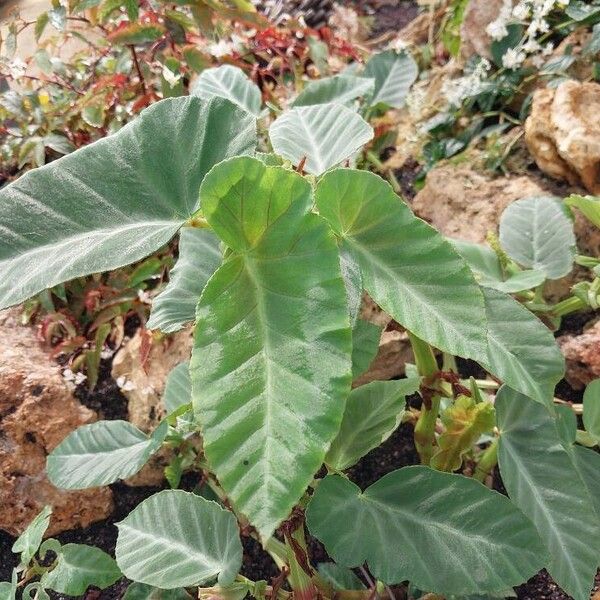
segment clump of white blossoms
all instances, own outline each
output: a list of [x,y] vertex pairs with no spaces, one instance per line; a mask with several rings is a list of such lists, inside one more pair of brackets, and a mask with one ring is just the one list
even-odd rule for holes
[[502,59],[503,66],[508,69],[514,70],[522,65],[529,56],[534,64],[538,68],[542,66],[545,61],[545,57],[553,52],[553,43],[542,44],[539,38],[550,31],[550,25],[547,20],[548,15],[555,9],[563,9],[569,4],[569,0],[521,0],[513,7],[513,0],[504,0],[498,17],[487,26],[486,31],[493,40],[497,41],[501,40],[508,35],[508,26],[512,24],[521,24],[525,29],[523,37],[516,47],[507,49]]
[[481,58],[471,71],[462,77],[455,79],[448,79],[444,81],[441,90],[442,94],[451,105],[456,106],[460,106],[463,101],[468,98],[473,97],[485,91],[487,84],[487,80],[488,74],[491,69],[491,64],[486,58]]

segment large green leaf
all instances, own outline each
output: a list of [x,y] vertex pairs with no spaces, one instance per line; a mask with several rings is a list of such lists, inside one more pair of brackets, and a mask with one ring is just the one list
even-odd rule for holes
[[382,329],[381,327],[370,322],[358,318],[352,330],[352,373],[354,379],[366,372],[376,356],[378,352]]
[[148,436],[129,422],[120,420],[100,421],[80,427],[67,436],[50,454],[47,459],[47,476],[55,486],[65,489],[81,489],[109,484],[134,475],[144,466],[152,454],[159,449],[166,433],[166,423],[162,424],[154,436]]
[[478,361],[485,368],[513,388],[548,406],[552,405],[554,387],[563,376],[565,365],[563,356],[558,347],[551,332],[537,317],[510,296],[496,290],[484,287],[482,291],[485,297],[488,331],[488,359]]
[[352,589],[356,590],[365,588],[365,587],[361,580],[356,576],[352,570],[340,566],[331,562],[321,563],[318,566],[318,574],[336,589]]
[[226,585],[232,583],[242,564],[242,549],[236,520],[233,514],[213,502],[193,494],[177,490],[167,490],[154,495],[141,503],[122,521],[117,524],[119,532],[116,547],[116,560],[124,575],[133,580],[160,588],[169,589],[199,585],[213,580],[218,577],[219,584]]
[[373,575],[387,583],[399,583],[407,579],[418,588],[432,592],[463,594],[499,590],[523,582],[543,566],[544,549],[532,524],[507,498],[464,476],[437,472],[421,465],[401,469],[388,474],[362,492],[355,484],[340,476],[329,476],[320,482],[309,504],[306,515],[310,532],[323,542],[328,553],[337,563],[350,567],[361,566],[366,560]]
[[583,400],[583,421],[586,431],[597,440],[600,440],[600,379],[596,379],[588,384],[584,393]]
[[577,208],[584,214],[587,219],[593,223],[596,227],[600,228],[600,197],[591,196],[572,195],[565,199],[565,203],[569,206]]
[[183,589],[179,589],[165,590],[137,582],[133,582],[127,589],[122,599],[123,600],[191,600],[191,596]]
[[326,450],[339,428],[351,378],[351,337],[346,299],[335,240],[323,219],[310,212],[312,202],[311,185],[296,173],[279,167],[268,167],[254,158],[238,158],[219,164],[206,176],[201,189],[203,214],[216,232],[233,251],[208,283],[199,301],[191,366],[194,408],[202,427],[205,453],[211,466],[236,509],[246,515],[266,540],[298,501],[323,460]]
[[172,369],[167,378],[162,399],[167,413],[170,414],[191,402],[191,391],[192,387],[188,361],[181,363]]
[[103,589],[117,581],[121,576],[121,572],[113,558],[98,548],[81,544],[66,544],[60,548],[55,567],[47,574],[42,577],[42,583],[44,587],[69,596],[80,597],[84,594],[89,586],[93,586]]
[[375,79],[374,93],[370,100],[372,105],[383,104],[396,108],[403,106],[411,86],[418,76],[418,66],[412,57],[407,52],[398,53],[391,50],[375,54],[367,63],[363,75]]
[[310,82],[306,87],[297,97],[292,104],[293,107],[332,103],[346,104],[358,98],[371,93],[374,88],[374,80],[369,78],[341,74],[331,77],[323,78]]
[[575,254],[575,239],[572,221],[566,214],[561,202],[554,197],[537,196],[520,200],[510,204],[502,214],[499,227],[500,241],[504,249],[511,258],[523,266],[544,272],[549,279],[557,279],[566,275],[571,271]]
[[421,338],[438,348],[465,357],[479,359],[486,356],[484,300],[468,266],[448,241],[423,221],[417,218],[386,182],[376,175],[368,172],[348,169],[338,169],[324,175],[317,185],[316,201],[320,214],[326,218],[361,267],[364,287],[376,303],[397,321]]
[[205,69],[191,87],[190,94],[196,96],[207,99],[215,97],[225,98],[250,113],[256,116],[260,115],[262,99],[260,90],[247,76],[240,68],[230,65],[222,65],[218,67]]
[[225,100],[217,99],[209,101],[188,97],[163,100],[144,111],[138,118],[114,134],[45,166],[31,171],[0,191],[0,308],[18,303],[44,289],[78,276],[117,268],[145,257],[167,242],[197,208],[199,187],[204,176],[213,165],[228,157],[252,152],[256,143],[255,118]]
[[46,505],[39,514],[31,521],[27,527],[14,543],[12,547],[12,553],[21,553],[20,561],[20,565],[27,566],[38,550],[44,535],[49,525],[52,512],[52,508]]
[[274,151],[297,166],[304,160],[304,170],[310,174],[319,175],[349,158],[373,137],[373,128],[352,110],[339,104],[324,104],[326,105],[303,106],[294,108],[281,115],[270,127],[269,134]]
[[170,273],[170,281],[164,290],[153,301],[151,314],[147,325],[147,329],[159,329],[167,333],[171,333],[180,329],[187,323],[195,320],[195,310],[200,295],[207,281],[221,263],[222,259],[218,238],[210,230],[184,227],[181,231],[179,243],[179,257],[177,263]]
[[532,519],[550,554],[546,567],[550,574],[563,589],[577,600],[588,600],[600,559],[600,518],[594,507],[594,501],[586,484],[577,469],[574,448],[565,447],[556,423],[546,409],[505,386],[496,396],[496,407],[500,431],[499,462],[502,479],[512,501],[528,516]]
[[420,381],[418,377],[393,381],[375,381],[352,390],[347,402],[340,430],[333,442],[325,459],[325,463],[338,470],[344,470],[355,464],[363,456],[384,442],[401,423],[406,403],[406,396],[418,391]]

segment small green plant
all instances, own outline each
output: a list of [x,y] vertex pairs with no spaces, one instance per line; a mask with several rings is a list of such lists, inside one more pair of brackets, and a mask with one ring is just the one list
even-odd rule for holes
[[[147,327],[170,332],[194,321],[194,346],[189,366],[180,365],[169,379],[164,401],[169,414],[149,436],[125,421],[100,421],[73,431],[48,457],[47,472],[53,484],[71,490],[104,485],[135,474],[164,443],[177,444],[200,435],[201,442],[181,455],[179,467],[200,469],[215,501],[180,490],[166,490],[147,499],[120,522],[115,561],[122,573],[139,585],[171,590],[197,589],[199,597],[355,598],[394,597],[389,586],[409,581],[413,590],[459,596],[478,594],[500,595],[544,567],[575,600],[587,600],[600,558],[600,524],[596,473],[600,456],[576,443],[576,421],[553,401],[554,387],[564,374],[564,361],[548,328],[531,312],[503,291],[478,283],[467,261],[437,231],[418,218],[383,179],[373,173],[345,167],[373,137],[373,129],[354,110],[335,102],[290,108],[270,125],[267,152],[257,152],[256,101],[244,83],[242,96],[170,98],[157,103],[117,133],[27,174],[0,191],[0,308],[17,304],[42,290],[88,274],[120,268],[153,253],[179,234],[179,258],[168,285],[155,300]],[[405,381],[377,381],[352,390],[352,380],[366,370],[377,350],[380,329],[357,318],[363,290],[409,334],[417,364]],[[415,442],[422,464],[395,470],[361,491],[344,472],[389,436],[402,420],[413,420]],[[239,574],[242,561],[240,531],[259,540],[283,573],[273,582],[251,581]],[[454,355],[477,361],[494,379],[462,380],[453,367]],[[321,541],[336,564],[310,565],[304,528]],[[509,496],[504,496],[481,484],[498,462]],[[420,410],[405,410],[405,397],[418,390],[423,400]],[[503,382],[494,404],[485,392]],[[475,459],[475,478],[459,472]],[[369,576],[362,582],[349,570],[358,566]],[[58,567],[39,579],[38,592]],[[433,351],[445,353],[441,368]],[[110,581],[89,580],[100,588]]]
[[[498,290],[516,295],[526,306],[555,327],[559,326],[562,317],[580,310],[597,310],[600,305],[600,258],[577,254],[572,208],[579,210],[596,226],[600,228],[600,199],[589,196],[572,195],[563,202],[559,198],[546,196],[524,198],[509,205],[502,215],[499,226],[499,236],[489,232],[487,246],[456,240],[451,241],[467,262],[481,284]],[[547,281],[560,279],[568,275],[576,264],[589,270],[589,278],[572,286],[571,295],[552,305],[544,300],[544,289]]]
[[56,539],[50,538],[42,540],[49,526],[52,512],[51,506],[45,506],[11,547],[13,552],[20,555],[20,565],[14,570],[11,582],[0,582],[0,599],[15,599],[18,588],[22,588],[22,597],[28,599],[49,600],[48,590],[71,596],[82,596],[90,585],[104,588],[112,584],[121,577],[121,572],[114,559],[100,549],[87,545],[70,543],[62,545]]

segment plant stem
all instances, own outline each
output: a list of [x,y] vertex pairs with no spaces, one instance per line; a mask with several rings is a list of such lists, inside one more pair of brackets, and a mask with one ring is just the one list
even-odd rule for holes
[[561,317],[581,309],[585,308],[587,306],[585,302],[576,296],[573,296],[558,303],[551,308],[551,313],[558,317]]
[[498,438],[495,438],[488,448],[484,451],[475,469],[473,476],[477,481],[484,482],[486,479],[492,472],[498,461]]
[[[414,433],[415,445],[420,457],[422,464],[429,465],[432,457],[436,441],[435,436],[436,425],[440,407],[441,397],[440,393],[433,393],[428,403],[424,398],[420,414],[415,425]],[[408,334],[415,358],[416,365],[420,375],[429,379],[433,378],[439,369],[432,349],[428,344],[410,332]]]

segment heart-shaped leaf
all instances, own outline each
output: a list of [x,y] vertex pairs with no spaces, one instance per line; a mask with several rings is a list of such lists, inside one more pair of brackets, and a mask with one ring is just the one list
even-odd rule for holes
[[348,169],[337,169],[322,176],[317,186],[316,201],[320,214],[326,218],[346,248],[360,265],[365,289],[377,304],[397,321],[422,339],[443,350],[462,356],[476,359],[487,356],[485,334],[485,317],[483,296],[465,261],[437,231],[415,216],[388,184],[376,175],[368,172]]
[[203,177],[213,165],[228,157],[252,152],[256,143],[255,118],[223,99],[204,100],[188,97],[164,100],[145,110],[139,117],[116,133],[38,169],[32,170],[0,191],[0,308],[18,303],[40,291],[76,277],[117,268],[145,257],[170,240],[182,224],[198,208],[198,191]]
[[572,220],[566,215],[564,208],[559,200],[552,197],[539,196],[519,200],[509,205],[503,213],[500,222],[500,241],[504,249],[511,258],[523,266],[544,272],[549,279],[557,279],[566,275],[571,271],[575,254],[575,239]]
[[310,82],[306,87],[297,97],[292,104],[293,107],[332,103],[346,104],[358,98],[372,93],[375,83],[373,79],[340,74],[332,77],[323,78]]
[[121,572],[113,558],[98,548],[81,544],[66,544],[61,547],[57,557],[56,565],[52,570],[43,576],[41,581],[43,586],[61,594],[77,597],[82,597],[88,588],[92,586],[103,589],[111,585],[121,577]]
[[247,76],[240,68],[230,65],[222,65],[218,67],[205,69],[191,87],[190,94],[196,96],[207,99],[215,97],[225,98],[255,116],[260,115],[262,99],[260,90]]
[[210,277],[222,262],[222,256],[217,236],[209,230],[185,227],[181,230],[179,242],[179,257],[175,266],[170,273],[170,281],[164,290],[153,300],[151,313],[146,328],[151,329],[159,329],[169,334],[180,329],[187,323],[194,321],[196,306],[200,295]]
[[253,158],[236,158],[217,165],[206,177],[201,187],[202,207],[209,224],[233,252],[210,279],[199,301],[191,370],[195,413],[202,427],[205,455],[236,509],[245,515],[266,540],[278,524],[287,516],[322,463],[327,448],[338,431],[351,380],[351,332],[336,243],[324,220],[310,212],[312,204],[311,184],[291,170],[267,166]]
[[80,427],[67,436],[50,454],[47,459],[47,476],[55,486],[65,489],[81,489],[109,484],[134,475],[144,466],[152,454],[159,449],[166,434],[167,426],[164,422],[152,436],[148,436],[129,422],[120,420],[100,421]]
[[362,492],[355,484],[340,476],[329,476],[320,482],[308,506],[306,516],[310,532],[323,542],[328,553],[339,564],[350,567],[360,566],[366,561],[373,575],[387,583],[398,583],[408,579],[415,587],[432,592],[462,594],[500,590],[522,582],[534,574],[543,566],[544,550],[533,525],[507,498],[464,476],[434,471],[425,466],[406,467],[388,474]]
[[372,105],[382,104],[397,108],[403,107],[411,86],[415,81],[418,75],[418,66],[412,57],[406,52],[398,53],[391,50],[376,54],[369,59],[363,73],[364,77],[375,79],[374,93],[370,101]]
[[218,577],[219,584],[226,585],[232,583],[242,564],[242,549],[237,523],[234,515],[217,504],[194,494],[176,490],[167,490],[154,495],[141,503],[123,520],[117,524],[119,532],[116,547],[116,560],[124,575],[132,580],[165,589],[170,589],[200,585]]
[[296,107],[284,113],[270,127],[269,133],[274,152],[291,161],[294,166],[304,161],[304,170],[311,174],[319,175],[349,158],[373,137],[373,129],[362,118],[349,108],[338,104]]
[[419,377],[394,381],[375,381],[354,389],[349,396],[340,429],[329,450],[325,459],[325,463],[338,470],[344,470],[355,464],[363,456],[384,442],[401,423],[406,403],[406,396],[417,391],[419,387]]
[[495,404],[501,433],[498,458],[503,482],[512,500],[534,523],[550,554],[546,567],[550,574],[563,589],[577,600],[588,600],[600,560],[600,515],[596,510],[590,490],[578,471],[574,449],[565,447],[556,423],[547,410],[504,385],[497,395]]

